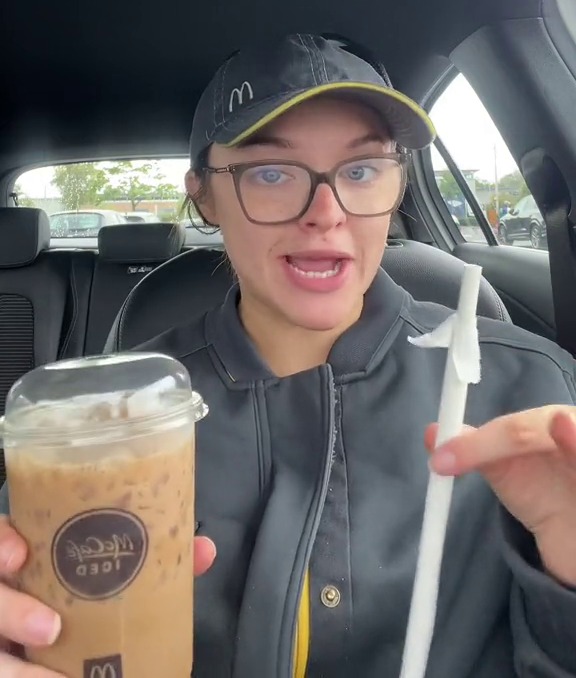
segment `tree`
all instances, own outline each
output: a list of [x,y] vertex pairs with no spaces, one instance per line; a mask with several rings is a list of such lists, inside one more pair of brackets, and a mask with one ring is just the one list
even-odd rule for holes
[[67,210],[77,210],[84,207],[95,207],[103,201],[103,192],[108,182],[106,171],[92,163],[77,163],[55,167],[52,183],[60,192],[63,205]]
[[481,191],[485,191],[487,192],[495,190],[495,184],[492,182],[478,178],[475,181],[476,190]]
[[523,197],[529,194],[529,190],[520,171],[517,170],[502,177],[499,181],[499,192],[508,200],[513,203],[518,202]]
[[437,181],[439,190],[444,200],[463,200],[463,194],[454,177],[450,171],[447,170],[442,172],[441,177]]
[[103,193],[104,199],[108,201],[126,200],[130,202],[133,212],[140,203],[146,200],[175,200],[180,196],[180,192],[176,186],[167,182],[164,176],[155,163],[149,162],[138,165],[130,161],[122,161],[107,170],[108,184]]

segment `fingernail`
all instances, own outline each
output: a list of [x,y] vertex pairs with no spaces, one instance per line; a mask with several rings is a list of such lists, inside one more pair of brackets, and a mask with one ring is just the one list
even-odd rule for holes
[[212,557],[214,560],[217,556],[217,549],[215,544],[211,539],[210,541],[209,539],[212,553]]
[[443,449],[438,449],[431,457],[431,466],[434,471],[440,473],[450,473],[454,471],[456,467],[456,456],[450,451]]
[[55,641],[59,634],[61,629],[61,620],[59,615],[52,611],[47,609],[40,609],[30,614],[25,621],[27,632],[33,636],[36,642],[43,643],[50,645]]

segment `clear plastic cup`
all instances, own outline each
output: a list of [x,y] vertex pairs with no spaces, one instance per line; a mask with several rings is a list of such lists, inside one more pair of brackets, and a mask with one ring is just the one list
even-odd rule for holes
[[50,648],[25,648],[29,660],[74,678],[189,678],[192,665],[193,627],[193,572],[195,423],[209,411],[201,396],[192,390],[187,370],[178,361],[161,354],[135,352],[62,361],[35,368],[16,383],[8,395],[4,421],[0,428],[6,456],[8,491],[13,525],[28,543],[29,553],[19,581],[20,588],[61,613],[63,631]]

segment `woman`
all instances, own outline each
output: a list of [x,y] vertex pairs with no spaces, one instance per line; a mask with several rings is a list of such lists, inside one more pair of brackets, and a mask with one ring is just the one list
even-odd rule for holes
[[[423,148],[433,140],[433,124],[415,103],[391,88],[378,69],[337,41],[297,34],[272,45],[235,54],[222,66],[202,96],[194,119],[187,190],[206,223],[220,227],[238,282],[223,305],[196,322],[177,328],[141,347],[169,353],[182,360],[212,411],[198,431],[196,563],[198,573],[210,568],[197,582],[194,677],[205,678],[382,677],[399,675],[428,471],[425,446],[432,451],[445,355],[416,348],[406,340],[434,329],[451,312],[437,305],[417,303],[379,269],[392,214],[401,201],[406,179],[406,149]],[[457,476],[441,583],[437,626],[427,676],[433,678],[576,677],[576,592],[576,393],[574,361],[555,345],[512,326],[480,319],[483,381],[470,392],[466,433],[432,454],[431,464],[436,471]],[[22,643],[40,642],[26,627],[27,614],[49,611],[5,585],[0,590],[0,634]],[[26,547],[5,520],[0,531],[0,571],[5,577],[19,570]],[[6,654],[0,658],[0,677],[33,675]],[[60,626],[51,616],[41,642],[53,642]]]

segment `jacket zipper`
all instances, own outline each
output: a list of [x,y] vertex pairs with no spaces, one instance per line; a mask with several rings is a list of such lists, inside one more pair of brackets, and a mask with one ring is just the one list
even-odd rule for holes
[[[315,541],[318,528],[322,515],[328,489],[335,449],[337,433],[336,418],[336,389],[333,372],[330,364],[321,367],[326,376],[329,413],[328,422],[327,446],[315,509],[312,518],[312,527],[311,536],[306,545],[305,567],[299,578],[299,589],[298,604],[292,617],[291,624],[293,631],[291,635],[289,671],[282,671],[282,678],[294,678],[295,665],[295,655],[294,650],[296,638],[298,618],[304,587],[304,582]],[[310,616],[310,630],[312,620]]]

